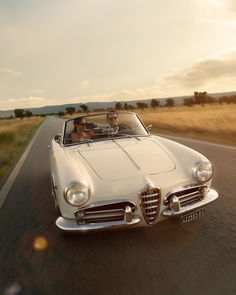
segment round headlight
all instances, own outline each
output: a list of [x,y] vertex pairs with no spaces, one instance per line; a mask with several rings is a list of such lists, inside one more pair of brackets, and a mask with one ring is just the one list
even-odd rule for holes
[[213,174],[213,169],[212,164],[208,161],[203,161],[196,163],[196,164],[193,169],[193,175],[195,179],[199,182],[205,182],[209,181],[212,178]]
[[90,195],[89,187],[86,184],[77,182],[72,182],[65,188],[64,193],[65,200],[69,203],[74,206],[81,206],[85,204],[89,199]]

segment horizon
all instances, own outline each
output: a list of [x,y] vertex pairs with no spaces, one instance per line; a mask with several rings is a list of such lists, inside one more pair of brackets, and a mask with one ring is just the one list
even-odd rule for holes
[[[86,104],[84,105],[91,104],[102,104],[111,103],[122,102],[120,103],[128,102],[130,103],[138,101],[150,101],[150,103],[152,99],[161,101],[161,100],[165,101],[170,98],[175,99],[173,100],[179,99],[190,98],[195,96],[193,95],[187,95],[183,96],[177,96],[157,98],[136,99],[130,100],[129,101],[125,100],[115,101],[114,100],[108,101],[98,101],[83,103],[77,102],[64,104],[46,105],[39,107],[30,107],[20,108],[25,110],[38,109],[45,108],[56,107],[79,105]],[[236,95],[236,91],[226,91],[228,92],[216,93],[208,93],[206,94],[214,97],[217,98],[225,96],[228,96],[225,94],[229,94],[229,96],[234,95],[232,96]],[[7,110],[0,110],[0,115],[1,117],[1,113],[14,113],[14,109],[9,109]],[[165,106],[165,104],[160,104],[160,106]],[[179,105],[180,104],[176,104],[175,106]],[[182,105],[181,103],[180,106]]]
[[78,103],[144,100],[155,98],[161,99],[173,97],[190,96],[194,91],[212,93],[234,92],[236,83],[236,2],[232,0],[188,0],[159,2],[155,0],[137,0],[120,1],[100,0],[99,3],[91,0],[85,2],[72,0],[68,3],[61,0],[43,1],[34,3],[24,0],[19,3],[14,0],[10,2],[0,0],[0,22],[1,42],[0,51],[2,59],[0,63],[0,111],[8,111],[18,108],[33,108]]

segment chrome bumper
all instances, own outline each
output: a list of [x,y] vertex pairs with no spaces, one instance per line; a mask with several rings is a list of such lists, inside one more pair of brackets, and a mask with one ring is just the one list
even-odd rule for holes
[[62,217],[60,217],[56,220],[56,224],[58,228],[65,231],[74,232],[83,232],[100,230],[104,229],[108,229],[123,228],[133,226],[139,223],[141,219],[137,216],[133,216],[132,220],[130,221],[123,220],[121,221],[116,221],[106,222],[94,223],[80,224],[75,220],[66,219]]
[[171,209],[173,210],[168,209],[164,211],[163,212],[162,214],[167,217],[174,216],[176,216],[184,214],[196,209],[203,207],[212,202],[218,198],[218,194],[215,190],[211,189],[210,189],[206,196],[205,195],[204,199],[192,205],[182,207],[176,206],[176,210]]

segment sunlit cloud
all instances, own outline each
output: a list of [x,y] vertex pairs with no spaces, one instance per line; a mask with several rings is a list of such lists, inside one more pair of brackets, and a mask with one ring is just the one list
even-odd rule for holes
[[[172,85],[179,86],[182,90],[183,88],[190,89],[196,87],[203,87],[208,85],[209,83],[221,81],[223,87],[225,80],[229,80],[236,81],[236,49],[235,51],[227,52],[213,57],[209,57],[198,61],[188,68],[173,74],[166,76],[165,80]],[[236,85],[235,81],[231,86]]]
[[[97,102],[119,101],[121,100],[125,101],[139,99],[162,98],[189,95],[193,95],[194,91],[206,91],[211,93],[218,92],[235,91],[236,79],[236,49],[232,50],[232,49],[213,56],[209,56],[198,60],[188,67],[180,69],[175,69],[171,72],[157,77],[156,82],[148,87],[129,89],[123,89],[118,91],[99,93],[95,93],[91,95],[86,95],[66,98],[60,100],[55,100],[34,96],[19,98],[10,98],[1,102],[1,110],[20,108],[24,108],[39,107],[49,105],[63,104],[78,103]],[[90,82],[82,80],[81,85],[88,86]],[[36,92],[40,93],[42,89],[35,89]]]
[[43,89],[34,89],[33,92],[35,94],[40,94],[44,92]]
[[208,92],[222,92],[231,90],[235,91],[236,79],[236,50],[224,52],[218,55],[205,58],[197,61],[189,67],[181,70],[176,70],[172,73],[158,77],[155,84],[149,87],[143,88],[139,88],[132,90],[122,90],[120,91],[93,95],[89,96],[80,96],[66,99],[66,103],[73,103],[103,101],[131,100],[136,99],[147,99],[155,97],[181,96],[182,95],[192,95],[194,91],[200,90],[202,89]]
[[22,73],[18,71],[16,71],[12,69],[0,69],[0,78],[10,78],[20,76],[22,75]]
[[89,86],[89,81],[87,80],[83,80],[85,81],[81,81],[79,84],[79,88],[88,88]]
[[54,100],[49,99],[42,97],[35,97],[29,96],[31,97],[17,98],[11,98],[3,100],[1,100],[1,110],[10,110],[18,108],[22,108],[25,109],[29,108],[40,107],[48,105],[53,105],[58,104],[58,102]]
[[234,0],[202,0],[202,5],[198,14],[197,19],[201,21],[210,22],[223,22],[226,24],[236,24],[236,1]]

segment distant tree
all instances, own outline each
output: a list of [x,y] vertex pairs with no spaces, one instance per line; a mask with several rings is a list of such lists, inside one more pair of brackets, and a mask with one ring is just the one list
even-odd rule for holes
[[131,105],[133,104],[128,104],[128,110],[132,110],[135,109],[135,106]]
[[120,110],[123,108],[123,104],[119,102],[118,101],[115,105],[115,109],[119,111]]
[[107,107],[107,111],[110,112],[115,111],[115,109],[111,107]]
[[184,100],[183,106],[184,105],[185,106],[192,107],[194,102],[193,98],[187,98],[185,99]]
[[75,108],[73,107],[67,107],[66,110],[69,115],[71,115],[75,112]]
[[21,120],[24,118],[25,114],[24,113],[24,109],[15,109],[14,111],[16,119],[17,118],[21,118]]
[[236,104],[236,95],[232,95],[232,103],[235,104]]
[[194,92],[194,104],[201,104],[202,106],[206,103],[207,103],[208,98],[207,93],[208,92]]
[[173,107],[174,107],[175,104],[174,99],[170,99],[170,98],[166,100],[166,106],[170,108]]
[[146,103],[141,102],[137,102],[136,104],[139,109],[144,110],[144,109],[149,107],[148,106]]
[[155,110],[156,107],[159,107],[160,103],[160,101],[155,100],[157,99],[152,99],[151,102],[151,107]]
[[59,117],[61,117],[65,115],[66,114],[62,111],[61,110],[58,114]]
[[126,112],[129,108],[128,104],[125,102],[124,105],[124,110],[126,110]]
[[33,115],[31,111],[27,110],[25,112],[25,116],[28,118],[32,117]]
[[217,102],[218,101],[214,98],[210,96],[207,97],[207,101],[212,107],[213,104]]
[[81,111],[88,113],[89,111],[88,106],[84,104],[83,104],[81,106],[80,104],[80,108],[83,110]]
[[123,106],[124,110],[128,111],[126,110],[132,110],[136,108],[131,104],[125,103],[124,104],[124,108]]

